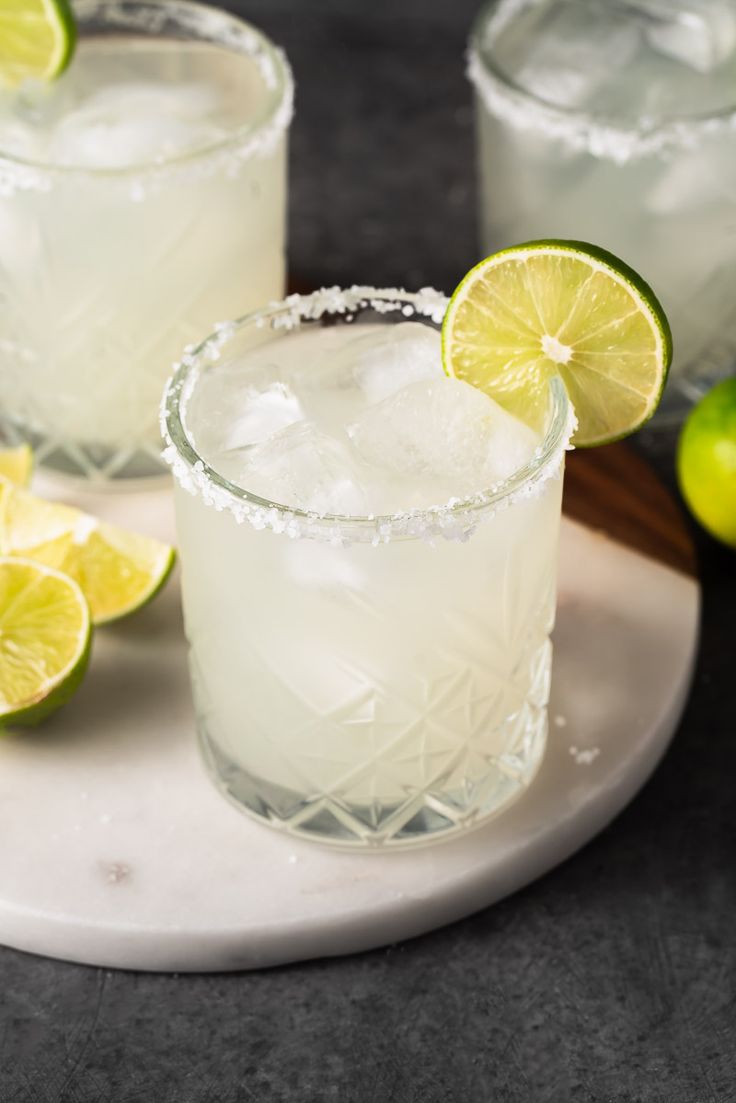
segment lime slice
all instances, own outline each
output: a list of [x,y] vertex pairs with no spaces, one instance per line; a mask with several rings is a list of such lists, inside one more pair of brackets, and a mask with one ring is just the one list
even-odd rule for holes
[[443,363],[447,374],[462,379],[491,395],[499,404],[538,430],[544,426],[547,407],[546,383],[554,373],[562,377],[579,422],[573,441],[577,446],[599,445],[626,436],[644,424],[656,409],[665,383],[672,353],[671,335],[665,314],[651,289],[631,268],[601,248],[574,241],[540,241],[513,247],[486,259],[470,271],[453,294],[442,326]]
[[722,380],[696,405],[689,415],[680,435],[677,456],[677,475],[682,494],[695,517],[712,535],[726,544],[736,548],[736,377]]
[[24,444],[14,448],[0,449],[0,477],[8,479],[18,486],[27,486],[30,482],[33,470],[33,451],[29,445]]
[[0,726],[36,723],[65,703],[76,689],[88,665],[91,637],[91,624],[88,606],[80,588],[72,579],[49,567],[29,560],[12,558],[0,560]]
[[74,18],[68,0],[2,0],[0,7],[0,86],[13,87],[28,78],[47,80],[55,78],[66,68],[73,54],[76,37]]
[[89,604],[94,625],[120,618],[146,605],[163,586],[171,571],[175,556],[173,548],[152,539],[102,522],[74,508],[42,500],[5,482],[0,487],[0,554],[21,556],[48,565],[69,575],[78,582]]

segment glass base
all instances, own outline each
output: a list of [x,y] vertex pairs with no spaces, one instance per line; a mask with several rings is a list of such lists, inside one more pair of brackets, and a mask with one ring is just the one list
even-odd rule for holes
[[250,774],[225,754],[200,724],[199,733],[200,747],[208,772],[223,795],[241,811],[278,830],[330,846],[370,849],[387,848],[395,849],[430,843],[476,828],[506,808],[526,790],[535,776],[543,759],[547,738],[547,709],[529,706],[518,719],[524,728],[519,753],[500,757],[483,777],[444,789],[440,778],[425,788],[416,788],[404,800],[384,802],[377,798],[368,805],[349,804],[328,794],[308,795],[291,790]]
[[90,442],[67,441],[32,430],[8,418],[0,418],[0,441],[2,445],[11,447],[27,443],[33,448],[36,464],[60,476],[83,480],[88,484],[114,484],[137,483],[140,479],[162,478],[168,474],[168,469],[160,458],[161,444],[158,439],[149,443],[135,443],[128,447]]

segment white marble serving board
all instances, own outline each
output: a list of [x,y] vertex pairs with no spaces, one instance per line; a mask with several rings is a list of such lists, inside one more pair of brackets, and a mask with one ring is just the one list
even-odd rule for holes
[[[382,854],[333,850],[290,839],[240,814],[214,790],[201,768],[195,746],[177,582],[139,616],[98,632],[89,676],[71,704],[41,729],[0,739],[0,943],[39,954],[108,967],[181,971],[234,970],[361,950],[417,935],[493,903],[544,873],[579,848],[615,816],[648,777],[674,733],[689,685],[697,641],[699,591],[695,582],[566,519],[562,533],[559,618],[556,631],[549,749],[531,789],[505,813],[471,834],[422,849]],[[118,522],[171,539],[172,511],[168,490],[145,494],[75,497],[78,503]]]

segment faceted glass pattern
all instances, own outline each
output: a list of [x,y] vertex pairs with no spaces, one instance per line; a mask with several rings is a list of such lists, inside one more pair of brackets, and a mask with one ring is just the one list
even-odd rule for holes
[[200,742],[211,774],[222,791],[242,808],[285,830],[324,841],[368,846],[408,844],[474,826],[518,797],[535,775],[545,749],[549,690],[561,481],[551,478],[539,492],[488,519],[466,543],[439,540],[433,547],[415,539],[339,548],[238,525],[230,513],[218,513],[178,488],[177,513],[184,574],[185,615]]

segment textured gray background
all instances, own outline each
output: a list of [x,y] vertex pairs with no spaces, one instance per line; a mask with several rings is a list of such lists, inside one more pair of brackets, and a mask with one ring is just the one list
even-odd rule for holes
[[[703,648],[692,699],[671,751],[644,792],[608,831],[559,869],[519,895],[469,920],[402,946],[356,957],[241,975],[174,977],[114,973],[60,964],[0,949],[0,1103],[465,1103],[724,1103],[736,1099],[736,905],[734,673],[736,558],[698,535],[705,589]],[[291,238],[292,269],[301,282],[373,281],[450,287],[475,258],[472,123],[461,54],[476,4],[469,0],[244,0],[238,7],[287,48],[298,81],[298,113],[293,132]],[[671,470],[671,439],[640,441],[667,480]]]

